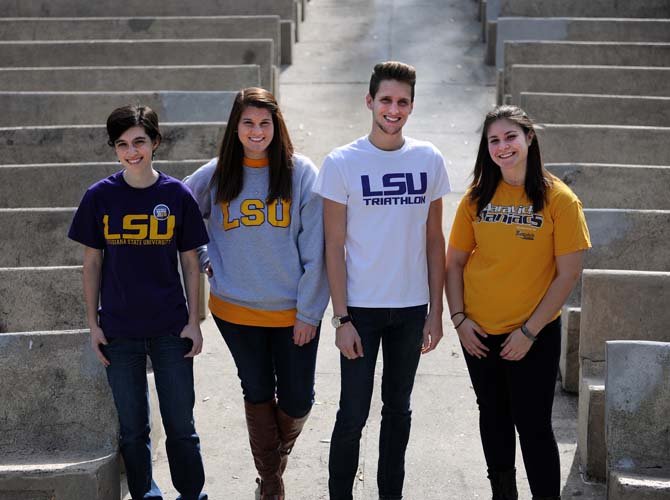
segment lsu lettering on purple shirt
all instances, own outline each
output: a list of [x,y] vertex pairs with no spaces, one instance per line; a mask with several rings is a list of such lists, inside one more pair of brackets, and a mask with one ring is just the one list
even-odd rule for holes
[[178,253],[194,249],[208,242],[207,233],[197,204],[188,188],[179,181],[160,172],[158,180],[151,186],[143,189],[133,188],[125,182],[121,171],[96,183],[87,190],[74,217],[68,237],[89,247],[103,250],[101,286],[100,325],[106,337],[146,338],[167,335],[178,335],[188,321],[188,312],[178,270]]

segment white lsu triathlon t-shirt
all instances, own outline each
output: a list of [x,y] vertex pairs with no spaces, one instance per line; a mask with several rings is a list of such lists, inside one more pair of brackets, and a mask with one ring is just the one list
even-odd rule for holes
[[348,305],[354,307],[397,308],[421,305],[429,302],[426,245],[426,225],[430,204],[451,191],[443,156],[433,144],[405,137],[405,143],[399,150],[383,151],[374,146],[366,136],[355,141],[332,151],[326,158],[320,170],[314,189],[322,197],[347,206],[347,227],[345,239]]

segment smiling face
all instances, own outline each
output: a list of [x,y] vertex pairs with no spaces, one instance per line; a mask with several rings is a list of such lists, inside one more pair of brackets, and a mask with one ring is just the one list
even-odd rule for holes
[[533,137],[531,131],[527,136],[519,125],[507,119],[501,119],[492,123],[489,127],[487,133],[488,150],[491,158],[500,168],[504,176],[508,174],[521,173],[525,174],[528,154],[528,149]]
[[407,120],[413,109],[411,86],[406,83],[395,80],[384,80],[380,82],[378,90],[374,98],[369,93],[366,97],[367,107],[372,111],[373,117],[373,134],[380,134],[395,135],[400,134]]
[[126,170],[137,172],[151,169],[153,151],[158,147],[158,141],[152,143],[150,138],[142,126],[135,126],[126,130],[114,143],[114,148],[118,159]]
[[274,136],[274,126],[271,113],[268,109],[251,106],[248,106],[241,114],[237,129],[238,137],[243,147],[245,157],[253,159],[262,159],[268,157],[268,149]]

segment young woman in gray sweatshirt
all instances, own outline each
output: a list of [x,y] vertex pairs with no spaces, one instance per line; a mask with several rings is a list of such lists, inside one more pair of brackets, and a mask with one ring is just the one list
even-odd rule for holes
[[263,500],[284,499],[283,474],[289,455],[314,403],[314,380],[320,324],[329,296],[325,267],[321,198],[312,191],[318,170],[308,158],[295,154],[277,101],[269,91],[258,88],[248,88],[239,92],[234,103],[218,156],[198,170],[185,181],[191,189],[208,224],[210,243],[200,251],[201,268],[209,275],[211,291],[209,305],[215,321],[235,361],[243,390],[248,433]]

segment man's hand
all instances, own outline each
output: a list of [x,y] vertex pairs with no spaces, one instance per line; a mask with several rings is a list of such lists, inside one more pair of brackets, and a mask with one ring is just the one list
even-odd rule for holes
[[443,336],[443,330],[441,314],[438,314],[433,311],[431,311],[426,318],[423,330],[423,342],[421,352],[425,354],[435,349],[439,343]]
[[316,335],[317,327],[304,322],[296,318],[294,329],[293,340],[295,345],[300,346],[306,345],[308,343],[313,340]]
[[107,345],[108,343],[106,338],[102,330],[99,326],[95,325],[90,329],[90,340],[92,349],[96,356],[100,362],[104,367],[108,367],[110,364],[109,360],[104,356],[100,348],[100,345]]
[[200,329],[199,323],[194,324],[190,323],[185,326],[180,335],[180,338],[189,338],[192,342],[192,349],[183,357],[188,358],[192,358],[196,356],[201,353],[203,344],[203,338]]
[[361,340],[352,322],[348,322],[336,329],[336,337],[335,344],[344,356],[348,359],[352,360],[364,356]]

